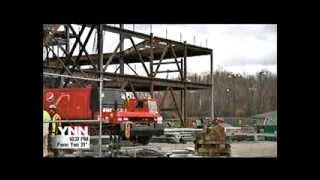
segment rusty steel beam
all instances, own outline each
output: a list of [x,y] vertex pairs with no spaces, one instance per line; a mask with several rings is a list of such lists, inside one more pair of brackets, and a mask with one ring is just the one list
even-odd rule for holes
[[70,50],[70,38],[72,38],[72,34],[71,36],[69,32],[69,28],[66,24],[64,27],[65,27],[65,32],[64,30],[65,36],[65,38],[67,42],[66,46],[66,50],[68,54]]
[[[129,30],[125,29],[117,28],[119,27],[114,27],[107,25],[103,25],[103,30],[110,32],[124,35],[126,37],[134,37],[147,40],[148,39],[150,38],[150,35]],[[184,46],[184,43],[177,41],[171,40],[164,38],[154,36],[153,39],[160,42],[165,42],[169,44],[180,45],[180,46]],[[197,49],[202,49],[200,50],[206,51],[209,53],[213,50],[208,48],[207,48],[190,44],[188,44],[189,47]],[[90,27],[93,25],[88,25],[86,26]]]
[[[47,47],[53,54],[58,60],[62,65],[64,70],[66,70],[69,75],[72,76],[72,74],[69,69],[68,69],[64,63],[55,53],[52,48],[47,46]],[[77,78],[75,82],[79,85],[81,85],[79,81],[78,82]],[[66,82],[63,86],[64,88],[66,86]],[[58,81],[60,81],[59,77],[57,80]]]
[[[185,117],[184,114],[185,116],[184,103],[184,90],[180,90],[180,103],[181,107],[180,105],[182,116]],[[184,75],[184,66],[182,58],[181,60],[181,68]],[[183,82],[185,80],[183,75],[183,78],[180,80]]]
[[135,91],[135,90],[133,85],[130,81],[129,84],[134,95],[136,99],[139,99]]
[[[81,42],[80,38],[83,33],[86,26],[84,25],[82,25],[81,31],[80,29],[78,36],[76,33],[71,24],[66,25],[71,29],[72,33],[76,36],[76,40],[71,50],[71,51],[66,54],[66,61],[68,61],[68,60],[72,62],[72,66],[69,70],[71,69],[72,73],[74,72],[76,66],[77,68],[78,66],[78,70],[82,72],[81,67],[77,65],[77,61],[78,61],[82,54],[82,51],[80,51],[78,57],[77,55],[76,60],[73,60],[72,56],[76,47],[77,44],[79,44],[79,48]],[[62,86],[65,87],[69,82],[68,78],[65,82],[66,83]],[[86,44],[85,42],[84,46],[80,46],[83,48],[81,49],[85,48]],[[61,72],[62,73],[64,72],[64,68]]]
[[153,74],[154,74],[153,67],[154,54],[153,51],[153,33],[151,33],[150,36],[150,76],[153,77],[154,77]]
[[[184,59],[183,63],[184,71],[184,82],[186,82],[187,78],[187,44],[185,40],[184,43]],[[187,106],[186,108],[187,102],[187,88],[186,84],[185,84],[183,92],[183,97],[184,95],[183,100],[184,106],[183,110],[184,108],[183,114],[184,112],[183,116],[184,114],[184,120],[186,123],[187,115],[187,110],[186,112]]]
[[166,54],[166,53],[168,49],[169,45],[168,46],[167,45],[163,51],[163,53],[162,53],[160,58],[159,63],[156,68],[154,75],[154,78],[158,72],[158,70],[163,59]]
[[69,59],[71,59],[75,49],[80,40],[80,38],[84,31],[86,26],[84,25],[82,25],[81,30],[80,29],[78,36],[70,23],[69,25],[68,23],[68,25],[71,30],[75,35],[76,36],[76,40],[72,47],[72,48],[68,56]]
[[170,87],[167,87],[167,88],[163,96],[160,101],[159,108],[160,110],[163,106],[163,104],[166,97],[168,93]]
[[77,65],[78,66],[80,71],[80,68],[77,63],[78,63],[79,60],[82,55],[82,54],[85,49],[89,39],[90,39],[92,33],[94,29],[94,27],[92,27],[89,32],[85,40],[83,45],[80,50],[79,54],[76,59],[75,61],[75,65],[72,66],[72,73]]
[[[108,72],[103,72],[104,78],[118,80],[125,80],[137,83],[141,83],[150,85],[153,80],[155,86],[169,86],[173,88],[183,89],[185,85],[187,88],[191,89],[207,89],[211,87],[211,84],[198,83],[194,82],[183,82],[176,80],[165,79],[157,78],[153,78],[141,76],[131,75],[124,75],[116,74]],[[100,73],[92,70],[83,70],[83,72],[77,71],[76,71],[72,74],[76,74],[80,76],[83,76],[96,78],[96,75]],[[44,72],[51,72],[55,70],[61,70],[62,68],[53,67],[47,66],[44,65],[43,70],[44,68]]]
[[[156,63],[153,63],[153,65],[157,65],[161,64],[159,65],[168,64],[176,64],[176,62],[174,61],[170,61],[168,62],[164,62],[158,63],[160,62]],[[183,63],[181,62],[183,61],[178,61],[179,64]],[[181,69],[182,69],[182,68],[181,67]]]
[[178,115],[180,119],[182,125],[184,128],[184,121],[183,121],[181,113],[178,106],[177,102],[175,98],[174,92],[173,92],[172,88],[169,88],[170,92],[174,102],[176,109],[176,110],[178,113]]
[[177,57],[175,53],[175,50],[174,50],[172,45],[170,45],[172,52],[172,53],[174,57],[174,59],[176,63],[178,70],[180,74],[181,79],[183,79],[183,75],[179,65],[178,62]]
[[115,75],[120,68],[120,66],[118,66],[115,71],[115,73],[114,71]]
[[143,66],[143,67],[145,70],[147,74],[147,76],[150,76],[150,74],[147,69],[143,59],[135,44],[133,39],[131,38],[133,37],[129,37],[130,40],[135,50],[139,57],[139,59],[141,62]]
[[[94,69],[98,69],[97,68],[94,62],[90,57],[84,46],[81,41],[80,36],[81,38],[81,35],[77,36],[75,34],[76,42],[78,42],[79,46],[85,49],[84,50],[86,56],[90,62]],[[73,33],[76,34],[75,30],[72,28],[70,28]]]
[[103,71],[105,72],[108,66],[112,61],[113,58],[117,52],[118,48],[119,50],[121,43],[120,41],[115,49],[112,54],[104,65]]
[[53,54],[53,56],[55,56],[63,67],[67,72],[69,75],[73,75],[72,74],[68,68],[67,68],[65,64],[56,54],[51,47],[47,46],[46,46]]
[[125,63],[135,74],[136,75],[138,76],[138,73],[127,63]]
[[211,96],[211,119],[214,119],[214,96],[213,98],[214,94],[214,85],[213,70],[213,53],[211,53],[210,58],[210,68],[211,84],[211,92],[210,90],[211,94],[210,92]]
[[181,72],[178,70],[166,70],[164,71],[159,71],[156,73],[168,73],[177,72]]
[[75,38],[77,37],[73,34],[69,34],[71,33],[67,34],[64,32],[66,31],[56,31],[54,34],[55,37],[64,38],[62,39],[67,39],[67,36],[69,36],[69,38]]
[[[120,67],[120,74],[123,75],[124,73],[124,62],[123,57],[124,59],[123,55],[124,47],[124,37],[121,33],[120,35],[120,57],[119,61]],[[120,29],[124,29],[124,24],[120,24]]]

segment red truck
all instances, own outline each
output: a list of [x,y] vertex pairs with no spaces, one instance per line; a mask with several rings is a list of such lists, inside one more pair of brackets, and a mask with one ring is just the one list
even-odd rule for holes
[[[134,99],[134,98],[123,100],[124,93],[117,89],[104,89],[102,99],[102,120],[103,118],[102,134],[105,135],[109,134],[118,135],[125,139],[143,144],[147,144],[153,135],[158,136],[162,135],[164,129],[162,123],[162,118],[158,110],[157,104],[155,100],[150,98]],[[44,109],[48,111],[48,107],[52,104],[56,104],[59,113],[63,120],[97,120],[99,116],[99,94],[97,88],[47,88],[43,90],[43,101]],[[89,126],[90,136],[99,135],[99,123],[63,123],[63,125],[85,125]]]

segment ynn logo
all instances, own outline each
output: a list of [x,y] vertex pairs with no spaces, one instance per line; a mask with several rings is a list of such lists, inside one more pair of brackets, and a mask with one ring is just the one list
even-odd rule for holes
[[82,126],[84,127],[78,126],[73,126],[75,127],[70,126],[67,126],[63,127],[58,127],[58,128],[61,133],[61,135],[70,135],[68,136],[72,135],[83,136],[87,136],[89,135],[88,126]]

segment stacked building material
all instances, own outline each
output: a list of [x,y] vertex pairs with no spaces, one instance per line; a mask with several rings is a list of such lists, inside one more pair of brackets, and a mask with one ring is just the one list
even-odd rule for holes
[[196,134],[195,143],[195,149],[196,155],[209,156],[230,156],[231,148],[231,147],[228,141],[227,142],[226,134],[223,127],[219,125],[215,125],[215,126],[204,129],[204,131]]
[[160,136],[157,137],[157,136],[152,137],[151,142],[161,142],[176,143],[193,142],[194,140],[194,136],[195,132],[201,132],[202,130],[203,129],[187,128],[168,128],[164,129],[164,135]]

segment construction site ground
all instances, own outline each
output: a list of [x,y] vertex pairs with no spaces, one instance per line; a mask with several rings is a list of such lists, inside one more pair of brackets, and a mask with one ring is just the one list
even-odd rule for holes
[[[277,157],[277,142],[275,141],[242,141],[240,142],[232,142],[231,145],[231,157]],[[192,142],[188,142],[185,144],[180,144],[160,143],[150,143],[149,146],[152,146],[161,148],[161,150],[165,152],[170,153],[173,151],[179,150],[183,150],[187,148],[194,148],[194,143]]]
[[[231,142],[231,157],[241,157],[245,158],[246,157],[250,158],[261,157],[277,157],[277,141],[241,141],[239,142]],[[165,155],[166,157],[177,158],[181,157],[184,158],[201,158],[204,156],[198,156],[194,154],[194,142],[188,142],[183,144],[181,143],[177,144],[171,143],[150,143],[146,146],[130,146],[120,148],[122,149],[134,149],[138,148],[147,149],[156,149],[150,154],[159,154],[154,152],[160,152],[164,154],[168,154],[169,156]],[[79,154],[75,152],[74,154],[65,155],[64,157],[98,157],[97,153],[91,153]],[[119,157],[160,157],[159,155],[151,156],[146,155],[142,155],[132,156],[132,152],[130,156],[125,155],[123,156],[116,156]],[[103,157],[110,157],[110,155],[103,153]],[[97,146],[96,151],[97,152]]]

